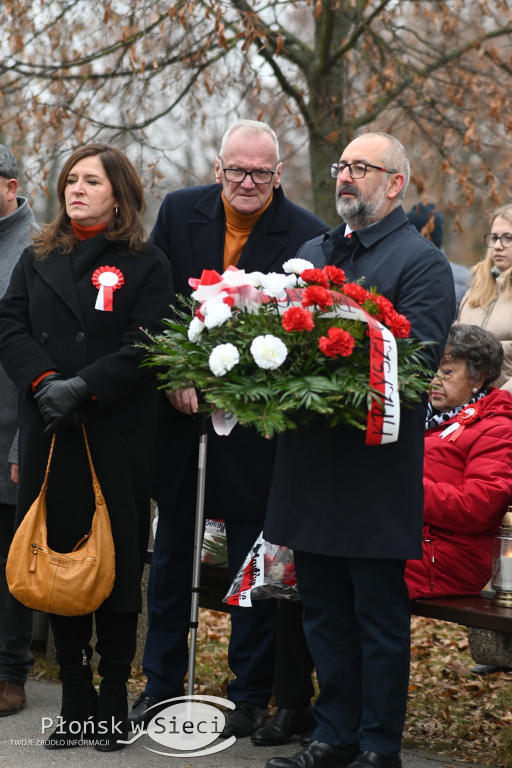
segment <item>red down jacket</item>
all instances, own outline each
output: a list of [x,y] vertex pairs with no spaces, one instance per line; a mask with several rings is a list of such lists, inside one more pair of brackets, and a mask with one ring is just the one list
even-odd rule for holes
[[457,421],[456,417],[425,432],[423,559],[407,561],[405,575],[411,598],[472,594],[478,594],[491,577],[493,536],[499,527],[508,505],[512,503],[512,397],[508,391],[493,388],[477,404],[479,411],[476,420],[454,433],[441,437],[447,427]]

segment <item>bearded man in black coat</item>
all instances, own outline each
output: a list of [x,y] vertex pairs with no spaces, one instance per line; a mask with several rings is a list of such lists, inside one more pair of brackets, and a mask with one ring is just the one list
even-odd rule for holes
[[[399,768],[402,735],[407,703],[410,644],[410,602],[404,578],[405,559],[422,558],[424,404],[401,410],[398,440],[380,445],[365,445],[365,434],[353,428],[303,428],[280,435],[264,533],[266,540],[293,548],[299,590],[303,604],[303,626],[317,672],[320,691],[313,713],[317,724],[309,744],[292,758],[271,757],[266,768]],[[303,245],[297,256],[314,261],[321,252],[327,262],[343,269],[349,282],[364,278],[364,285],[386,296],[411,323],[411,337],[435,343],[424,348],[424,363],[435,372],[456,310],[452,270],[442,252],[417,232],[400,205],[411,174],[404,146],[386,133],[366,133],[351,141],[330,171],[336,179],[336,207],[345,224]]]
[[[198,278],[205,269],[223,272],[230,264],[249,271],[278,272],[306,240],[328,230],[322,220],[287,200],[280,186],[282,169],[277,138],[268,124],[245,120],[232,124],[225,134],[215,165],[216,184],[182,189],[168,194],[163,202],[151,237],[170,259],[176,295],[190,296],[189,278]],[[153,495],[158,504],[159,516],[148,590],[148,629],[143,664],[148,684],[135,703],[128,719],[137,724],[153,717],[160,702],[182,694],[187,665],[198,458],[197,393],[192,389],[161,396],[157,440],[157,455]],[[228,549],[228,567],[232,580],[262,529],[277,442],[259,437],[255,430],[237,425],[229,437],[219,436],[209,427],[206,469],[205,518],[225,520]],[[232,608],[228,661],[235,678],[228,684],[227,695],[237,706],[228,717],[222,736],[249,736],[265,722],[274,676],[275,601],[261,601],[251,608]]]

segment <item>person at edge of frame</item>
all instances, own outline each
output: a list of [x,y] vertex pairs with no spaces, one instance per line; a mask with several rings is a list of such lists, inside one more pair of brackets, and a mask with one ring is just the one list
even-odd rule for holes
[[[0,444],[2,453],[2,471],[0,485],[1,500],[0,507],[0,618],[0,716],[7,716],[15,714],[25,707],[27,700],[25,686],[27,675],[33,664],[31,649],[33,626],[33,613],[13,599],[9,593],[5,572],[7,557],[13,535],[16,509],[18,472],[18,445],[17,438],[18,416],[18,395],[16,387],[0,366],[1,410],[1,424]],[[0,145],[0,296],[5,293],[14,267],[25,247],[30,246],[32,233],[39,229],[27,198],[18,195],[19,170],[16,158],[6,145]]]

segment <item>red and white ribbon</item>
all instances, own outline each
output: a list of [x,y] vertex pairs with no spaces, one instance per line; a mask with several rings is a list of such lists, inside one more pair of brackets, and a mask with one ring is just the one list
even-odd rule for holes
[[121,287],[124,282],[124,277],[122,273],[118,268],[109,266],[102,266],[95,270],[92,276],[92,283],[98,289],[98,293],[95,305],[95,309],[102,311],[113,311],[113,292]]

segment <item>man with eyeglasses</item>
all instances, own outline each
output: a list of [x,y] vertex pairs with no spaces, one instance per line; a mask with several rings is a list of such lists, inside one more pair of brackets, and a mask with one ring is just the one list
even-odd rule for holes
[[[410,643],[410,601],[404,575],[406,559],[422,559],[424,405],[402,409],[398,441],[380,445],[365,446],[365,433],[350,427],[331,428],[303,427],[280,435],[264,531],[266,540],[293,548],[299,592],[303,605],[303,627],[317,673],[319,692],[314,711],[316,727],[308,744],[293,757],[272,757],[266,768],[401,768],[401,741],[407,703]],[[405,148],[394,137],[383,133],[368,133],[355,138],[329,170],[336,180],[335,203],[343,224],[303,245],[297,256],[311,260],[322,254],[326,262],[344,269],[348,281],[358,281],[384,295],[410,320],[412,337],[431,343],[421,352],[427,367],[435,372],[454,315],[455,301],[452,273],[445,256],[410,223],[401,205],[411,172]]]
[[[282,167],[277,137],[268,124],[243,119],[231,125],[224,135],[214,166],[216,184],[173,191],[163,200],[151,238],[170,258],[176,295],[190,296],[189,277],[200,277],[203,270],[215,270],[220,274],[231,265],[247,271],[281,272],[283,263],[294,256],[302,243],[328,229],[322,221],[286,198],[281,188]],[[163,700],[183,694],[183,681],[187,670],[198,456],[197,393],[191,389],[160,396],[153,497],[158,504],[159,516],[148,590],[148,630],[142,668],[147,676],[146,689],[136,701],[128,720],[140,724],[152,718]],[[205,518],[226,520],[229,574],[233,579],[262,528],[277,441],[260,438],[255,431],[237,425],[228,437],[220,437],[209,426],[205,490]],[[251,608],[232,608],[228,661],[235,678],[228,684],[227,697],[237,705],[229,715],[222,736],[249,736],[265,722],[274,677],[275,602],[259,601]]]

